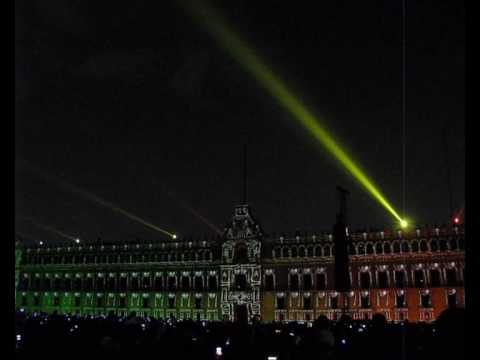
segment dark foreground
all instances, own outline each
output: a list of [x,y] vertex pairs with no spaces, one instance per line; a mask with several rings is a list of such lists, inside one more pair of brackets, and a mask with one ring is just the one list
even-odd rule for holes
[[21,312],[16,312],[16,358],[34,359],[41,358],[131,358],[140,357],[156,359],[203,359],[207,360],[222,359],[274,360],[321,359],[386,359],[393,360],[440,359],[463,359],[464,345],[463,339],[465,310],[461,309],[450,309],[443,313],[434,324],[387,323],[382,315],[376,315],[372,321],[355,322],[346,317],[336,323],[321,317],[311,325],[303,324],[263,323],[256,321],[252,324],[221,322],[176,321],[137,317],[133,314],[126,318],[111,315],[106,317],[81,317],[65,315],[28,314]]

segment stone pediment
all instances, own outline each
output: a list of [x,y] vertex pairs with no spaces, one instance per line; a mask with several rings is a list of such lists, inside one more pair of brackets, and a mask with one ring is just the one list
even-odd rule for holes
[[235,207],[235,211],[231,222],[225,229],[225,237],[229,240],[251,239],[252,238],[259,239],[263,236],[262,231],[259,225],[252,216],[250,209],[248,205],[239,205]]

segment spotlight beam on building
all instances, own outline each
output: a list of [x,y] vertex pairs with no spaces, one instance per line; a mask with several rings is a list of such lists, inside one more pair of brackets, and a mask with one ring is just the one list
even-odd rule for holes
[[175,239],[177,238],[176,234],[163,229],[143,219],[120,207],[99,197],[96,195],[79,187],[46,172],[24,160],[30,170],[48,180],[53,182],[59,186],[72,192],[84,198],[93,202],[98,205],[105,207],[116,213],[120,214],[132,220],[158,232],[167,235],[171,238]]
[[46,231],[64,238],[74,241],[76,240],[76,237],[69,235],[58,229],[52,226],[41,223],[30,217],[23,216],[19,216],[19,218],[25,220],[38,227]]
[[368,192],[395,218],[399,221],[402,227],[408,226],[406,220],[402,218],[374,183],[366,174],[340,146],[321,123],[320,118],[313,114],[287,86],[264,62],[244,40],[231,29],[214,9],[201,1],[181,1],[184,8],[200,26],[204,27],[220,46],[239,62],[248,73],[272,96],[276,99],[281,106],[291,114],[293,118],[319,142]]

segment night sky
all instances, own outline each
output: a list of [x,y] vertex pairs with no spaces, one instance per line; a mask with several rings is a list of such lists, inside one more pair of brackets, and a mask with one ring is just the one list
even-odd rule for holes
[[[23,160],[108,201],[160,227],[183,236],[203,237],[215,234],[212,229],[186,209],[187,205],[221,229],[231,219],[233,208],[242,200],[243,144],[248,144],[248,202],[266,233],[331,230],[338,207],[336,185],[349,188],[350,225],[353,229],[392,227],[393,217],[375,200],[262,89],[253,78],[173,1],[128,2],[128,6],[96,1],[16,1],[16,45],[15,194],[16,232],[28,238],[53,242],[66,240],[25,220],[25,216],[85,240],[161,239],[165,236],[67,190],[33,172]],[[379,187],[396,209],[402,209],[402,1],[254,1],[213,3],[233,27],[316,114]],[[463,1],[407,1],[407,123],[407,177],[406,214],[418,225],[448,222],[449,208],[442,129],[447,130],[454,211],[464,206],[465,158],[465,49]]]

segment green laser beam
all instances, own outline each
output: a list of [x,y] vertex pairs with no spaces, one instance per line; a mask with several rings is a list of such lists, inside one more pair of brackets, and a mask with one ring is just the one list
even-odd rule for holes
[[161,233],[165,234],[174,239],[177,237],[175,234],[161,228],[133,214],[128,211],[121,208],[116,205],[101,198],[94,194],[68,182],[48,173],[33,165],[25,161],[24,162],[28,164],[29,168],[33,171],[46,179],[56,183],[58,185],[76,194],[97,204],[107,208],[149,228],[157,231]]
[[259,84],[273,96],[283,108],[287,110],[315,139],[319,141],[334,158],[340,162],[361,185],[389,212],[404,226],[408,225],[399,215],[374,183],[366,174],[338,144],[322,125],[320,125],[319,120],[287,87],[261,59],[246,42],[241,39],[222,19],[216,11],[205,3],[200,1],[183,1],[184,7],[197,23],[205,27],[210,35],[235,59],[257,80]]

